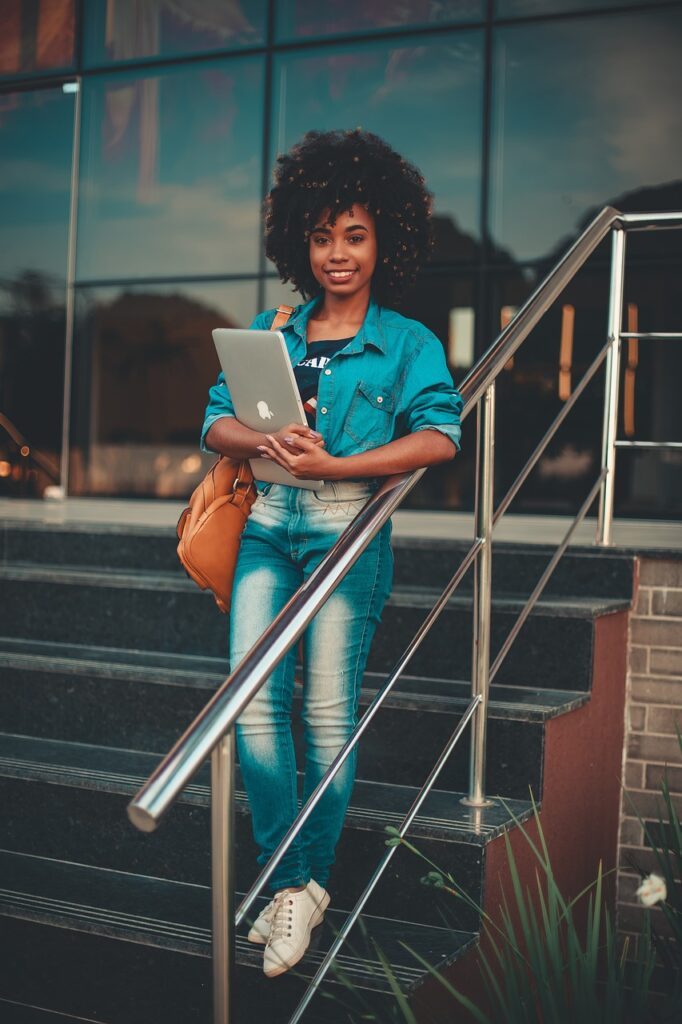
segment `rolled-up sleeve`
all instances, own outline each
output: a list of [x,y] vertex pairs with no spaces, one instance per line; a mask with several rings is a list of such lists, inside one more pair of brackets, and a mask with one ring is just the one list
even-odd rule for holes
[[[206,444],[206,435],[214,422],[224,416],[234,417],[235,413],[233,403],[225,379],[223,371],[218,374],[216,383],[209,390],[209,400],[206,409],[200,439],[200,449],[204,452],[213,452]],[[248,329],[267,329],[272,321],[274,311],[268,311],[259,314]]]
[[403,415],[407,433],[413,433],[427,429],[434,429],[445,435],[460,449],[462,399],[453,382],[445,358],[443,348],[439,340],[430,333],[418,337],[415,355],[406,372],[403,389],[404,401]]

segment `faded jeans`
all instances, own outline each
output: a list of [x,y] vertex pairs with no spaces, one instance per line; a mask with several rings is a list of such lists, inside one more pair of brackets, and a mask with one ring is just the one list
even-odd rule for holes
[[[389,523],[377,535],[309,625],[303,637],[303,695],[302,716],[305,746],[302,796],[304,803],[355,727],[362,678],[373,636],[391,587],[393,566]],[[369,483],[344,481],[327,484],[318,492],[274,484],[255,501],[242,538],[233,591],[230,634],[231,665],[235,667],[304,580],[308,578],[372,492]],[[236,729],[240,766],[251,809],[254,838],[260,850],[258,864],[265,865],[298,813],[297,767],[291,728],[291,716],[296,655],[295,645],[238,719]],[[324,886],[327,881],[354,782],[356,754],[354,749],[270,879],[271,891],[305,884],[311,877]]]

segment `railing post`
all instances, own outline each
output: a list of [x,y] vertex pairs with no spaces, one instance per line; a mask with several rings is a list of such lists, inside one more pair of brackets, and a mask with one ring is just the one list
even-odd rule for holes
[[462,803],[476,807],[490,806],[494,802],[485,798],[486,737],[490,662],[493,506],[494,476],[495,398],[495,384],[493,380],[477,405],[477,436],[475,518],[476,537],[484,541],[474,565],[472,675],[472,697],[481,696],[472,721],[469,796],[462,799]]
[[211,818],[212,840],[212,921],[213,1005],[213,1024],[230,1024],[234,975],[235,952],[234,935],[234,785],[235,743],[233,726],[214,748],[211,757]]
[[610,346],[606,359],[604,409],[602,443],[602,469],[606,469],[606,475],[600,491],[597,533],[597,545],[611,545],[615,481],[616,441],[617,436],[621,338],[624,288],[625,250],[626,231],[620,226],[613,228],[608,323],[608,339]]

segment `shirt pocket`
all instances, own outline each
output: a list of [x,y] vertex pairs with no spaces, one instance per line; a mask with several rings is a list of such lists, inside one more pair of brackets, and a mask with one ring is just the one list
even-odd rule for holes
[[381,446],[391,440],[394,421],[395,393],[389,386],[359,380],[351,402],[344,426],[344,430],[361,450],[365,450]]

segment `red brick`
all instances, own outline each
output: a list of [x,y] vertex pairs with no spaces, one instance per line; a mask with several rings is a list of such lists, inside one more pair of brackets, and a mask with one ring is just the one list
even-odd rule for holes
[[673,587],[682,587],[682,559],[669,560],[642,558],[640,562],[639,577],[639,583],[644,586]]
[[629,664],[631,673],[648,674],[649,670],[649,651],[648,647],[639,647],[634,645],[630,647]]
[[652,707],[648,709],[648,714],[646,730],[648,733],[661,734],[671,734],[676,735],[678,730],[682,733],[682,700],[680,706],[674,707]]
[[[644,842],[643,835],[643,829],[638,819],[630,816],[622,818],[620,826],[620,842],[623,846],[642,847]],[[629,814],[627,807],[627,802],[623,805],[625,814]]]
[[658,616],[669,616],[682,618],[682,589],[666,589],[660,590],[655,590],[651,592],[652,596],[652,605],[651,614]]
[[628,730],[632,732],[649,731],[653,731],[650,729],[645,729],[646,724],[647,708],[642,705],[630,705],[628,709]]
[[682,620],[661,618],[657,619],[650,618],[644,619],[633,618],[631,622],[631,640],[633,644],[637,644],[655,647],[682,648]]
[[677,705],[682,708],[682,683],[662,677],[631,676],[630,697],[632,701],[649,704],[656,704]]
[[665,766],[658,764],[651,764],[646,766],[645,773],[645,789],[659,792],[664,775],[667,777],[669,789],[671,793],[682,793],[682,768],[669,765]]
[[629,790],[643,789],[644,783],[644,763],[634,761],[626,763],[624,778],[625,787]]
[[652,674],[658,674],[678,676],[682,678],[682,650],[677,650],[670,648],[657,649],[650,650],[650,670]]
[[677,764],[682,763],[682,757],[677,738],[637,733],[632,733],[628,738],[628,758],[653,762]]

